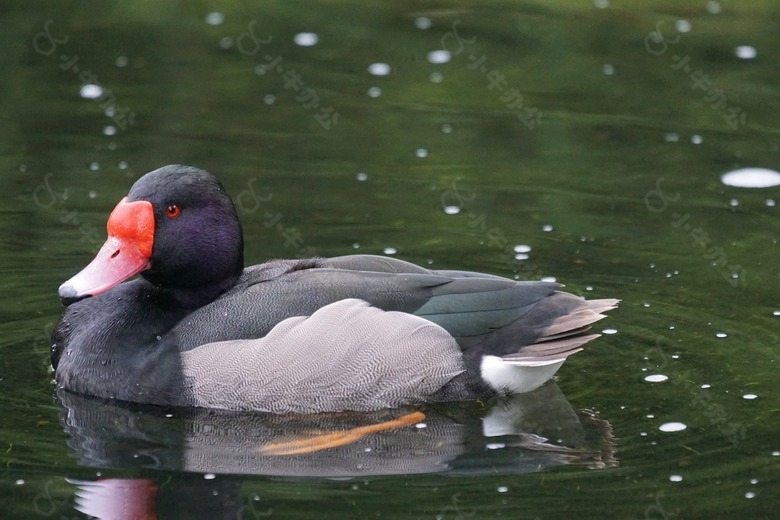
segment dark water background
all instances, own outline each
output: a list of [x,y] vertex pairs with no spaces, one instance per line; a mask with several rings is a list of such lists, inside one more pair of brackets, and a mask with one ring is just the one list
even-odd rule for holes
[[[780,7],[774,1],[561,1],[416,3],[342,2],[235,2],[218,7],[208,2],[5,2],[0,11],[0,169],[3,302],[0,347],[0,501],[3,518],[86,519],[98,495],[114,505],[124,502],[118,489],[135,489],[162,518],[772,518],[780,506],[780,401],[776,389],[780,317],[777,188],[733,188],[721,183],[721,174],[739,167],[780,167]],[[218,174],[238,204],[246,235],[248,264],[275,257],[362,253],[388,254],[435,268],[473,269],[521,279],[553,277],[577,295],[622,298],[622,306],[596,327],[608,333],[565,364],[554,384],[518,402],[471,404],[425,410],[428,428],[404,428],[310,457],[258,457],[257,443],[291,431],[358,427],[365,418],[281,419],[125,407],[56,395],[49,373],[48,336],[61,311],[55,288],[87,262],[103,241],[106,216],[139,175],[170,162],[194,165]],[[513,431],[490,438],[484,421],[497,407],[515,418]],[[667,423],[683,423],[682,431],[662,432]],[[650,375],[668,376],[665,382],[645,382]]]

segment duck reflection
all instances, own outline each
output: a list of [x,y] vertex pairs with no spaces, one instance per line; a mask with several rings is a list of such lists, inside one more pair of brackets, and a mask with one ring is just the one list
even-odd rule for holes
[[552,380],[535,391],[511,396],[486,404],[475,402],[452,403],[366,413],[349,412],[306,415],[280,415],[204,409],[173,409],[137,405],[83,397],[60,390],[57,395],[62,405],[61,421],[77,460],[84,466],[102,468],[139,468],[221,474],[247,474],[304,477],[349,477],[454,471],[515,473],[540,470],[564,464],[583,464],[594,467],[614,466],[615,462],[610,424],[586,412],[575,412],[556,384]]

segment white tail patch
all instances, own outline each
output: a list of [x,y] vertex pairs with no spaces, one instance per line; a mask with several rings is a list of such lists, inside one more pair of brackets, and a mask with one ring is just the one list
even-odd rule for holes
[[502,394],[521,393],[536,389],[553,376],[562,365],[565,359],[557,359],[541,361],[517,361],[513,362],[507,361],[497,356],[485,355],[482,359],[480,368],[482,379],[496,391]]

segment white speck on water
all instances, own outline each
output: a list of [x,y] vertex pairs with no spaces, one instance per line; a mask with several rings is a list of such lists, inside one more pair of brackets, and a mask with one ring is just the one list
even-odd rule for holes
[[720,3],[714,0],[710,0],[707,4],[707,8],[706,6],[707,11],[711,14],[716,14],[720,13],[721,9]]
[[426,17],[422,16],[424,17],[417,17],[414,22],[416,27],[422,30],[424,30],[429,29],[432,25],[430,18]]
[[773,316],[780,316],[780,310],[776,310],[774,311],[773,312]]
[[223,13],[218,12],[212,12],[207,14],[205,18],[205,22],[209,25],[216,26],[221,25],[224,21],[225,18]]
[[697,145],[702,143],[703,141],[703,139],[701,135],[695,134],[693,136],[692,134],[691,141],[692,143]]
[[684,478],[680,475],[671,475],[670,474],[669,479],[671,482],[681,482],[683,479]]
[[24,485],[25,482],[24,479],[17,479],[15,482],[16,485]]
[[423,148],[418,148],[415,152],[416,157],[420,158],[424,158],[428,156],[429,154],[428,150]]
[[423,422],[419,422],[421,423],[418,423],[414,426],[418,429],[422,429],[427,428],[427,424]]
[[755,485],[759,482],[758,479],[753,478],[753,479],[749,480],[750,484]]
[[393,255],[397,253],[397,252],[396,248],[391,247],[387,247],[382,251],[387,255]]
[[116,128],[113,126],[109,125],[109,126],[104,127],[103,132],[104,135],[108,136],[112,136],[116,134]]
[[603,74],[609,76],[614,75],[615,71],[615,69],[613,65],[609,64],[603,64],[602,66],[602,70]]
[[643,437],[646,437],[648,435],[647,432],[640,432],[640,434],[639,435]]
[[128,58],[125,56],[118,56],[115,61],[115,66],[119,68],[123,68],[127,66],[129,62]]
[[519,245],[515,245],[513,249],[517,253],[528,253],[532,250],[531,246],[524,244],[517,244]]
[[203,475],[203,478],[206,480],[212,480],[216,478],[216,475],[212,473],[207,473]]
[[442,74],[438,72],[432,72],[429,76],[429,80],[433,83],[441,83],[443,80],[443,74]]
[[671,356],[673,360],[674,359],[679,359],[680,356],[677,354]]
[[780,451],[773,451],[772,453],[772,457],[773,456],[777,457],[780,456]]
[[711,388],[711,385],[705,383],[700,386],[700,388],[704,389],[708,389]]
[[648,308],[652,305],[649,303],[644,303],[641,305],[645,308]]
[[356,242],[352,244],[353,249],[359,249],[361,247],[359,243]]
[[95,99],[100,98],[103,94],[103,89],[101,86],[94,84],[87,84],[82,86],[80,90],[80,97],[87,99]]
[[686,429],[688,426],[681,422],[667,422],[669,423],[664,423],[658,427],[659,430],[665,432],[678,432]]
[[265,104],[270,105],[274,104],[276,100],[276,96],[272,94],[266,94],[268,95],[264,96],[263,100]]
[[686,33],[690,32],[691,28],[691,25],[689,21],[682,19],[680,19],[675,22],[675,26],[676,30],[680,33]]
[[427,61],[433,64],[441,64],[449,62],[451,59],[451,53],[445,50],[436,50],[428,53],[427,56]]
[[664,140],[667,142],[678,142],[679,140],[679,136],[677,133],[671,132],[667,132],[669,133],[664,134]]
[[739,201],[736,199],[730,199],[729,204],[732,207],[736,207],[739,205]]
[[655,415],[653,414],[648,414],[647,413],[646,418],[651,419],[655,418]]
[[88,197],[91,199],[95,199],[97,195],[97,192],[94,190],[90,190],[88,193]]
[[294,41],[297,45],[307,47],[316,45],[318,42],[318,36],[316,33],[308,32],[302,32],[294,35]]
[[509,488],[506,486],[499,486],[497,489],[498,492],[500,493],[504,493],[508,492]]
[[127,161],[120,161],[117,166],[118,166],[119,169],[123,170],[127,169],[129,165]]
[[368,174],[364,172],[358,172],[356,175],[356,180],[360,181],[362,182],[367,180],[368,178]]
[[522,261],[529,259],[529,255],[525,253],[516,253],[514,256],[515,260]]
[[450,134],[454,128],[449,124],[446,123],[442,125],[441,128],[442,133],[446,134]]
[[382,91],[380,87],[374,86],[375,87],[370,87],[367,91],[368,96],[372,98],[377,98],[381,95]]
[[554,283],[557,281],[556,277],[551,276],[541,277],[541,281],[550,283]]
[[368,70],[369,73],[376,76],[385,76],[390,74],[391,68],[389,64],[385,63],[373,63],[369,65]]
[[462,209],[458,206],[453,205],[449,205],[444,208],[445,215],[446,214],[451,215],[458,214],[461,210]]
[[735,48],[735,54],[738,58],[743,59],[752,59],[756,58],[757,54],[757,50],[752,46],[746,45],[742,45]]
[[96,171],[100,170],[100,164],[97,162],[91,162],[89,165],[89,170],[92,171]]
[[721,178],[722,183],[729,186],[747,188],[766,188],[780,185],[780,172],[765,168],[758,168],[750,167],[737,169],[723,174]]
[[592,286],[586,286],[585,289],[587,291],[593,291],[594,289],[594,287]]
[[550,232],[554,230],[553,226],[549,224],[546,224],[542,226],[542,230],[545,232]]
[[726,333],[722,332],[719,332],[714,335],[718,338],[726,338],[728,335]]
[[602,332],[603,334],[610,335],[616,334],[618,331],[617,329],[611,328],[606,328],[608,329],[603,329]]
[[644,381],[653,383],[657,383],[666,381],[669,379],[668,376],[661,374],[652,374],[645,377]]
[[754,498],[756,495],[756,493],[754,492],[749,492],[745,493],[745,498],[750,499]]
[[226,37],[221,38],[219,44],[220,48],[224,49],[228,49],[232,47],[233,43],[233,39],[230,37],[226,36]]
[[506,445],[503,443],[490,443],[486,444],[486,449],[491,450],[493,450],[505,448]]
[[750,393],[742,395],[743,399],[750,400],[756,399],[759,396],[756,394],[755,394]]
[[171,413],[166,413],[165,416],[167,418],[173,418],[173,414]]
[[599,9],[604,9],[608,7],[609,5],[609,1],[607,0],[594,0],[594,6]]
[[773,207],[776,205],[776,201],[773,199],[767,199],[765,203],[767,207]]

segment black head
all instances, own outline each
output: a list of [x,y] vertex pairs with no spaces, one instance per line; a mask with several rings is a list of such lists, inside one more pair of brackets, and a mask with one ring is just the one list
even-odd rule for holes
[[103,292],[137,273],[156,286],[184,294],[188,293],[199,294],[203,298],[212,299],[235,283],[243,270],[243,242],[242,231],[234,205],[220,182],[208,172],[188,166],[169,165],[146,174],[133,185],[127,197],[117,205],[108,222],[109,239],[90,265],[60,288],[60,297],[67,303]]

